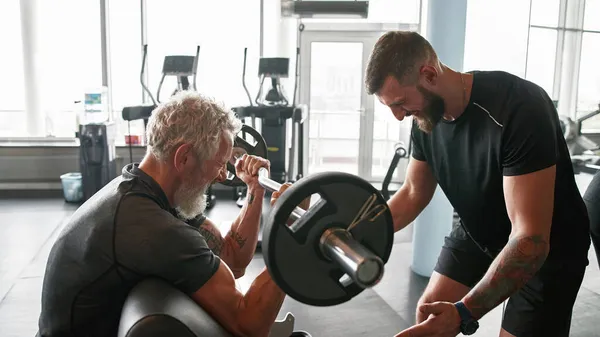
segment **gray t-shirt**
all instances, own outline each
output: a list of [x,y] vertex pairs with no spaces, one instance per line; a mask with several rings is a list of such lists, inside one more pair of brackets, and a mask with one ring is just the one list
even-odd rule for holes
[[78,208],[55,243],[49,256],[43,285],[41,314],[39,321],[39,335],[44,337],[69,336],[116,336],[122,307],[129,292],[140,280],[150,277],[160,278],[169,282],[185,293],[192,294],[204,285],[218,269],[220,260],[208,247],[197,227],[205,220],[203,215],[187,223],[179,219],[159,184],[135,165],[131,164],[123,168],[122,175],[111,182]]

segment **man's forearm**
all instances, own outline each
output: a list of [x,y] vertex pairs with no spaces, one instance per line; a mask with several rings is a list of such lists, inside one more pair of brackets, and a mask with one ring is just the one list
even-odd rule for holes
[[508,298],[530,280],[537,272],[544,263],[548,253],[549,247],[549,243],[540,235],[514,235],[493,262],[481,281],[464,297],[463,302],[470,310],[475,318],[479,319]]
[[285,297],[285,293],[277,286],[270,276],[267,270],[263,268],[263,271],[258,275],[245,294],[240,305],[241,310],[239,320],[241,329],[251,336],[267,336],[279,312]]
[[225,239],[228,241],[232,248],[233,259],[231,269],[245,269],[253,257],[258,239],[258,235],[260,228],[260,219],[262,211],[262,207],[265,191],[261,188],[256,188],[248,187],[246,201],[241,210],[239,215],[233,223]]
[[392,214],[394,225],[394,231],[396,232],[404,228],[414,221],[415,219],[423,210],[431,200],[431,196],[421,194],[413,193],[408,186],[402,186],[390,200],[388,203]]

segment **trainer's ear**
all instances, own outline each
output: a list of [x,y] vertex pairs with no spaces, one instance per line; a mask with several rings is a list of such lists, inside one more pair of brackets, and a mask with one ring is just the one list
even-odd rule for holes
[[420,68],[420,72],[419,81],[422,86],[428,89],[429,89],[436,86],[438,81],[438,77],[439,75],[438,71],[435,67],[428,65],[424,65]]

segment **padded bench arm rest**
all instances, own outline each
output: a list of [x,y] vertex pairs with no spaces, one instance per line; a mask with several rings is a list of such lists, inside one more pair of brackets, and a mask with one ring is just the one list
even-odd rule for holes
[[[233,336],[218,323],[195,302],[191,298],[169,284],[159,279],[148,279],[141,282],[132,289],[125,302],[121,315],[117,337],[202,337],[206,336],[217,337],[228,337]],[[309,336],[311,335],[302,331],[293,332],[295,317],[289,312],[283,320],[275,322],[268,337]]]
[[200,337],[204,336],[227,337],[233,336],[228,332],[188,296],[162,280],[154,279],[148,279],[141,282],[133,288],[126,300],[121,315],[118,333],[117,337],[156,337],[160,336],[185,337]]

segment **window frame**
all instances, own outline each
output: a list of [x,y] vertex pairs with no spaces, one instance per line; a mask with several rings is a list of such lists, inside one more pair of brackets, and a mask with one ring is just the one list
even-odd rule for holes
[[[600,31],[584,29],[584,24],[586,1],[576,1],[560,0],[558,23],[556,27],[543,25],[536,25],[531,23],[531,11],[534,0],[530,0],[530,12],[528,32],[528,39],[526,67],[526,72],[529,58],[529,35],[532,28],[541,29],[549,29],[557,31],[557,40],[555,60],[554,79],[552,96],[558,98],[558,110],[559,114],[575,119],[589,113],[577,110],[579,79],[583,37],[584,33],[600,33]],[[582,133],[599,133],[600,130],[588,129]]]

